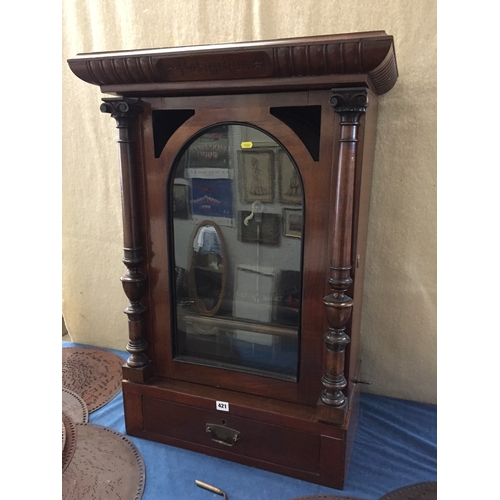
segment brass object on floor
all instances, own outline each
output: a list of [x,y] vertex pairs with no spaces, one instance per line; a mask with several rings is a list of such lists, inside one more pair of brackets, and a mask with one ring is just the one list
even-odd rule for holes
[[207,490],[219,495],[223,496],[224,499],[227,500],[228,498],[226,493],[222,490],[218,488],[198,480],[195,480],[195,484],[200,487]]

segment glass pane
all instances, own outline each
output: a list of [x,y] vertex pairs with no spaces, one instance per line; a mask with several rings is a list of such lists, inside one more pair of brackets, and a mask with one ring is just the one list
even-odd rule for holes
[[189,144],[179,159],[169,186],[173,231],[173,256],[176,278],[176,289],[174,298],[175,332],[174,345],[176,359],[288,380],[297,380],[300,316],[303,210],[302,182],[297,168],[285,150],[268,134],[247,125],[227,124],[208,129]]

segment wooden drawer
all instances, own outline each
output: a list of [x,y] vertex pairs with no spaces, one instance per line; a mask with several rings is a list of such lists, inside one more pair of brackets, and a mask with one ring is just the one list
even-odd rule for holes
[[[320,436],[296,430],[235,416],[221,412],[208,410],[149,397],[143,395],[143,430],[215,449],[269,462],[304,471],[319,472],[320,450]],[[210,432],[207,432],[207,424],[230,428],[239,432],[237,439],[232,445],[222,444],[214,441]]]

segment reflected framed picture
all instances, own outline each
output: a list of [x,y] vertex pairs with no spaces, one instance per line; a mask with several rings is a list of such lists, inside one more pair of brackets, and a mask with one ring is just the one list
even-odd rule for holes
[[240,172],[241,172],[240,182],[242,201],[249,203],[256,201],[266,202],[270,203],[274,201],[274,187],[275,183],[274,176],[274,151],[266,149],[250,149],[239,151]]
[[[267,213],[262,213],[259,221],[255,216],[248,220],[248,216],[252,215],[250,211],[239,211],[238,224],[238,236],[239,240],[245,243],[257,243],[274,246],[280,244],[280,238],[281,232],[280,230],[281,218],[279,214]],[[249,224],[244,224],[246,219]]]
[[232,187],[232,179],[226,178],[213,178],[209,177],[205,178],[191,178],[192,206],[192,214],[212,219],[215,217],[229,219],[233,218]]
[[288,155],[284,151],[280,151],[278,155],[279,161],[278,165],[279,191],[280,202],[286,204],[298,204],[302,203],[302,184],[298,170],[292,162]]
[[301,238],[302,234],[303,220],[303,211],[299,209],[293,209],[285,208],[283,210],[283,214],[284,234],[286,237]]
[[172,206],[173,208],[173,217],[180,219],[189,219],[189,184],[182,179],[176,180],[173,186],[173,202]]

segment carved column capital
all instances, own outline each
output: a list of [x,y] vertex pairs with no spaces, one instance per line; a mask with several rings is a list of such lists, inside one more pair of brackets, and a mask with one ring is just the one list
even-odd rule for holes
[[138,98],[129,98],[122,97],[118,98],[102,98],[103,103],[100,106],[100,111],[104,113],[110,113],[112,117],[116,119],[116,120],[133,118],[137,116],[141,113],[142,109]]
[[330,99],[330,103],[337,114],[343,115],[354,114],[358,115],[365,112],[368,105],[368,97],[367,90],[362,88],[348,88],[344,89],[332,89],[332,96]]

